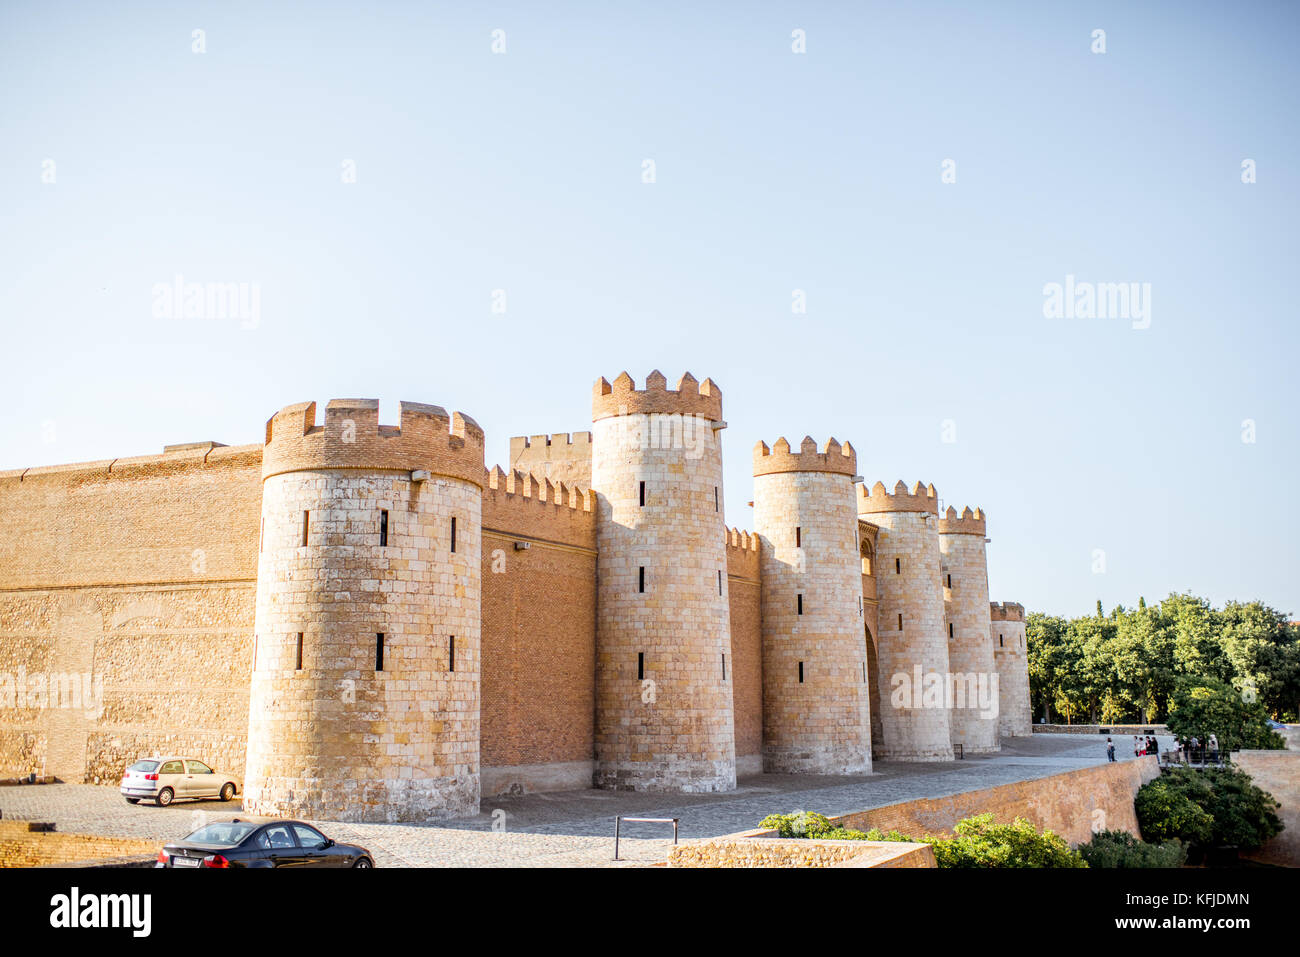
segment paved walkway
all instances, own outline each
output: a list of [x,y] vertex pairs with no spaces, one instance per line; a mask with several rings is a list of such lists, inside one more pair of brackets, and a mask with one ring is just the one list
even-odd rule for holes
[[[741,779],[737,790],[723,794],[675,794],[582,790],[484,799],[478,816],[428,824],[360,824],[314,821],[335,840],[363,844],[375,854],[377,866],[611,866],[614,816],[679,817],[681,840],[719,835],[754,828],[766,814],[808,810],[834,815],[920,798],[933,798],[1046,776],[1106,762],[1103,735],[1036,735],[1028,738],[1004,739],[1002,753],[931,765],[877,761],[872,774],[848,777],[761,774]],[[0,813],[3,817],[56,822],[60,831],[167,840],[183,836],[209,816],[239,813],[240,801],[178,803],[166,808],[126,804],[115,789],[91,785],[52,785],[0,787]],[[662,862],[671,843],[670,825],[625,824],[621,855],[633,866]],[[1132,760],[1131,746],[1120,738],[1116,740],[1119,759]]]

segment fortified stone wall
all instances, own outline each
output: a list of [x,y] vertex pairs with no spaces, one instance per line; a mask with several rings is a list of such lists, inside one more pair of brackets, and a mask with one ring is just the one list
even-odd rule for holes
[[1244,856],[1264,863],[1285,867],[1300,867],[1300,752],[1289,750],[1248,750],[1233,753],[1231,759],[1234,766],[1250,775],[1254,784],[1273,795],[1280,805],[1278,815],[1284,826],[1283,831],[1268,841],[1257,851]]
[[963,753],[986,753],[999,750],[998,717],[1000,710],[1000,682],[990,639],[988,582],[985,545],[986,521],[982,511],[967,509],[960,515],[951,506],[938,522],[943,590],[948,628],[949,665],[953,673],[955,694],[949,718],[953,745],[962,745]]
[[1138,788],[1161,774],[1154,755],[1141,759],[1103,764],[1070,772],[933,799],[918,799],[831,818],[832,822],[851,829],[866,831],[876,827],[884,831],[897,830],[909,837],[919,838],[927,834],[953,834],[952,829],[961,819],[992,812],[996,823],[1011,823],[1017,816],[1028,820],[1039,829],[1051,829],[1073,846],[1091,841],[1094,822],[1101,821],[1106,829],[1120,830],[1140,836],[1133,803]]
[[858,511],[879,527],[876,549],[879,631],[876,636],[877,680],[881,707],[882,741],[877,757],[913,761],[946,761],[952,759],[949,713],[944,698],[944,684],[950,671],[941,585],[936,489],[918,482],[910,492],[900,480],[891,494],[878,481],[869,493],[864,486],[858,486]]
[[0,690],[10,689],[12,696],[0,694],[0,778],[40,773],[68,781],[117,783],[125,764],[142,755],[167,750],[186,751],[237,774],[243,773],[248,709],[248,676],[255,591],[261,452],[259,446],[230,447],[201,443],[170,447],[161,455],[0,473]]
[[250,813],[339,820],[415,821],[477,813],[479,797],[480,707],[481,511],[484,435],[472,419],[431,406],[402,402],[400,427],[381,427],[375,400],[334,400],[326,407],[324,427],[316,427],[314,402],[287,408],[269,422],[263,464],[263,525],[249,719],[249,748],[244,807]]
[[1008,603],[990,603],[990,637],[999,678],[999,704],[998,727],[1000,736],[1026,736],[1033,733],[1029,681],[1027,666],[1026,619],[1023,605]]
[[723,675],[724,660],[732,660],[720,446],[713,427],[722,425],[720,390],[709,380],[700,383],[687,373],[672,392],[657,371],[647,377],[645,390],[637,390],[625,372],[612,384],[600,378],[593,395],[593,486],[598,502],[598,596],[596,695],[596,786],[638,790],[721,791],[736,787],[732,681]]
[[783,437],[770,449],[761,441],[752,453],[755,478],[754,522],[761,543],[764,707],[763,765],[766,771],[835,774],[865,773],[872,767],[867,659],[863,628],[861,564],[853,484],[857,459],[852,447],[830,439],[820,451],[809,436],[795,455]]
[[[0,472],[0,778],[35,774],[115,784],[126,764],[150,752],[185,751],[252,781],[251,806],[277,812],[431,817],[474,806],[477,795],[586,786],[723,789],[762,766],[765,676],[790,678],[786,664],[763,667],[763,563],[774,595],[792,567],[783,542],[765,550],[757,535],[725,529],[718,429],[725,427],[718,387],[686,375],[673,391],[656,371],[639,391],[626,374],[594,390],[592,431],[512,438],[510,470],[483,468],[481,429],[436,407],[403,403],[401,426],[380,426],[374,400],[337,400],[319,428],[310,402],[284,409],[267,423],[265,444],[231,448],[210,442],[168,446],[162,455]],[[783,450],[794,463],[815,457],[821,468],[762,468],[757,499],[775,504],[767,525],[807,530],[808,607],[786,627],[778,601],[768,623],[772,647],[804,641],[805,693],[826,677],[835,688],[801,700],[799,685],[774,690],[773,727],[793,730],[791,746],[819,768],[818,745],[851,727],[837,753],[863,754],[862,722],[879,753],[905,760],[948,760],[948,716],[924,707],[891,711],[892,677],[949,670],[933,488],[862,491],[855,527],[851,499],[842,530],[835,502],[853,467],[825,469],[827,452]],[[1028,734],[1028,678],[1020,643],[996,654],[1005,717],[1022,696]],[[459,520],[455,559],[448,547],[450,518]],[[384,633],[384,670],[375,669],[378,633]],[[384,510],[389,544],[377,541]]]

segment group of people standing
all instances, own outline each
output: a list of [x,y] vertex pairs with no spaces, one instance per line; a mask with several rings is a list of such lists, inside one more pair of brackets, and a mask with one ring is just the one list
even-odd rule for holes
[[[1219,743],[1216,735],[1211,731],[1203,745],[1195,734],[1188,738],[1175,738],[1173,748],[1167,753],[1174,763],[1200,763],[1208,761],[1214,763],[1219,762]],[[1133,747],[1135,758],[1150,754],[1159,755],[1159,740],[1153,735],[1133,735]],[[1114,762],[1116,749],[1112,738],[1108,737],[1106,746],[1108,761]]]
[[1188,761],[1218,763],[1220,758],[1220,746],[1216,735],[1212,731],[1203,744],[1195,734],[1186,739],[1175,739],[1175,759],[1180,762]]
[[1154,754],[1158,755],[1159,751],[1158,739],[1153,735],[1141,736],[1134,735],[1134,750],[1135,756],[1143,756],[1149,754]]

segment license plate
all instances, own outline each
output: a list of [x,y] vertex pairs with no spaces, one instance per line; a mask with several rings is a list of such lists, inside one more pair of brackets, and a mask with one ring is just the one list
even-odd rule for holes
[[173,867],[198,867],[201,863],[201,859],[175,856],[173,858]]

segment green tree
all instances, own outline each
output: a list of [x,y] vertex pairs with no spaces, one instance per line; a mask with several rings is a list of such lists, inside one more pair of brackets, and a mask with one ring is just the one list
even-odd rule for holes
[[1300,719],[1300,628],[1289,623],[1286,615],[1258,602],[1230,602],[1216,611],[1207,600],[1184,594],[1172,594],[1156,605],[1148,605],[1143,596],[1132,611],[1117,602],[1108,617],[1099,606],[1095,614],[1069,619],[1032,612],[1027,619],[1027,640],[1031,703],[1034,713],[1050,720],[1076,721],[1086,717],[1113,723],[1127,719],[1151,722],[1163,720],[1170,714],[1179,678],[1215,679],[1235,686],[1243,697],[1258,697],[1270,714],[1283,719]]
[[1161,605],[1161,615],[1173,632],[1175,658],[1179,673],[1201,677],[1214,677],[1226,681],[1231,681],[1231,664],[1223,653],[1218,637],[1218,624],[1217,617],[1208,601],[1190,595],[1172,594]]
[[1026,646],[1032,711],[1050,721],[1057,694],[1057,674],[1061,656],[1061,648],[1068,623],[1065,619],[1040,613],[1030,613],[1027,618],[1026,635]]
[[1175,736],[1186,740],[1194,736],[1205,746],[1211,733],[1215,734],[1221,751],[1232,751],[1247,749],[1285,749],[1285,740],[1270,728],[1266,709],[1259,700],[1246,700],[1241,692],[1224,682],[1213,678],[1183,678],[1179,680],[1174,698],[1174,705],[1167,722],[1169,730]]

